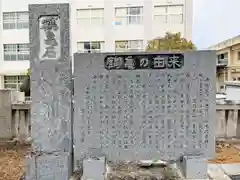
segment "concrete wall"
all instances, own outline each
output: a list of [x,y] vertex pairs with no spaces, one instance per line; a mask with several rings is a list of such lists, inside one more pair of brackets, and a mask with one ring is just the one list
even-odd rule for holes
[[11,102],[11,91],[9,90],[0,90],[0,138],[12,138],[12,119]]

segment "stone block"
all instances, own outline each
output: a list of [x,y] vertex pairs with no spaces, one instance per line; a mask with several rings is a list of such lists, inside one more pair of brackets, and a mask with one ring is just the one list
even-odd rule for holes
[[231,164],[223,164],[219,165],[227,175],[231,176],[234,175],[240,175],[240,163],[235,163]]
[[106,168],[106,164],[105,157],[98,157],[100,158],[92,159],[84,159],[83,162],[83,173],[82,180],[90,180],[88,179],[97,180],[104,180],[105,178]]
[[184,175],[186,179],[206,179],[207,177],[208,168],[207,167],[207,160],[204,158],[203,158],[196,156],[184,156],[182,159],[182,161],[179,165],[183,175]]
[[54,154],[43,154],[39,156],[34,155],[30,156],[27,157],[26,166],[27,166],[26,175],[26,180],[67,180],[70,178],[71,174],[71,157],[69,153],[56,153]]

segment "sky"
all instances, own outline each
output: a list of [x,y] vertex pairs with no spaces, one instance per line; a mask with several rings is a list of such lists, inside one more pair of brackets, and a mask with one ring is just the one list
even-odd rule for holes
[[240,0],[193,0],[194,4],[193,30],[193,41],[199,49],[203,49],[235,36],[240,35]]

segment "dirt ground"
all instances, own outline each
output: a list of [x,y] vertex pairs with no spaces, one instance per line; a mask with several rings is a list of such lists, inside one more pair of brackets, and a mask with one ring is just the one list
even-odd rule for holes
[[[0,146],[0,180],[19,180],[19,179],[23,173],[25,156],[27,153],[29,147],[23,146],[18,146],[6,147]],[[209,160],[209,163],[240,163],[240,149],[236,148],[232,145],[231,144],[217,143],[216,148],[216,158],[212,160]]]
[[218,142],[217,144],[216,142],[216,158],[212,160],[209,161],[209,163],[225,164],[226,163],[240,163],[240,149],[236,148],[236,146],[240,147],[240,145],[233,145],[225,143]]
[[19,180],[19,179],[23,173],[23,172],[24,164],[23,166],[25,156],[27,153],[28,147],[24,146],[5,147],[1,146],[0,147],[0,180]]

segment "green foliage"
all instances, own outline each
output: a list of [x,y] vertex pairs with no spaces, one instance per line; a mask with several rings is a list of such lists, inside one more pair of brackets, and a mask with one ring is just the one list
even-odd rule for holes
[[20,91],[25,93],[25,96],[30,96],[30,69],[28,69],[26,75],[27,75],[23,81],[20,87]]
[[146,51],[152,52],[157,51],[175,51],[173,52],[183,51],[196,50],[196,46],[190,41],[189,41],[186,39],[181,37],[181,33],[173,33],[167,32],[164,37],[156,38],[148,42],[148,47],[147,45]]
[[30,76],[30,69],[31,68],[27,69],[27,76]]

